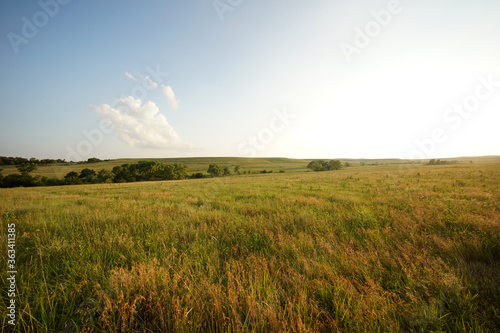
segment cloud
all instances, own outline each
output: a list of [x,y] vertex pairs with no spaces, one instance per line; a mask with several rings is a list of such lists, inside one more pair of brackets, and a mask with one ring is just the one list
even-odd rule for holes
[[158,84],[151,79],[150,77],[146,76],[145,78],[150,86],[154,89],[157,89],[158,88]]
[[126,72],[125,75],[129,78],[135,81],[138,81],[133,75],[128,72]]
[[164,94],[167,98],[169,103],[173,109],[177,110],[179,106],[180,101],[176,99],[175,95],[171,87],[172,86],[168,86],[162,85],[162,90]]
[[[142,80],[143,78],[143,86],[148,89],[153,90],[158,88],[158,83],[157,83],[150,78],[149,76],[145,76],[141,73],[138,73],[138,75]],[[128,72],[126,72],[125,75],[129,78],[137,82],[139,81],[135,76]],[[148,85],[150,86],[145,86]]]
[[181,149],[192,148],[191,145],[183,142],[173,128],[169,125],[165,116],[159,112],[159,108],[153,102],[149,101],[142,105],[141,100],[135,99],[131,96],[115,100],[116,108],[106,104],[99,106],[91,106],[91,110],[108,123],[110,127],[119,133],[119,138],[131,146],[139,146],[143,147]]

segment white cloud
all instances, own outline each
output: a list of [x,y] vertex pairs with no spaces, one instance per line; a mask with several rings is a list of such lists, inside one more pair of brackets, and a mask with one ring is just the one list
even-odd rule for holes
[[135,81],[138,81],[133,75],[128,72],[126,72],[125,75],[129,78]]
[[[142,73],[138,73],[138,75],[143,81],[142,83],[144,87],[148,89],[153,90],[158,88],[158,83],[157,83],[154,81],[148,76],[144,76]],[[125,75],[129,78],[137,82],[139,81],[139,79],[135,77],[135,76],[128,72],[126,72]],[[150,85],[148,86],[145,85]]]
[[149,77],[147,75],[145,78],[150,86],[154,89],[157,89],[158,88],[158,84]]
[[183,142],[173,128],[169,125],[165,116],[159,112],[159,108],[153,102],[149,101],[142,105],[141,100],[135,99],[131,96],[115,100],[116,108],[106,104],[99,106],[91,106],[92,111],[107,122],[110,127],[119,133],[121,139],[131,146],[137,146],[159,148],[167,148],[180,149],[192,148],[191,145]]
[[169,103],[173,109],[177,110],[179,106],[180,101],[176,99],[175,95],[171,87],[172,86],[168,86],[162,85],[162,90],[164,94],[167,98]]

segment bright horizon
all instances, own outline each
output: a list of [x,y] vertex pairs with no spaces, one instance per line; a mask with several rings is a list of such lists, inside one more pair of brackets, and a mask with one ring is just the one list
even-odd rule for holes
[[0,155],[74,160],[132,158],[209,157],[258,157],[376,159],[424,159],[500,155],[500,75],[499,2],[492,0],[471,2],[441,1],[360,1],[355,4],[348,1],[250,1],[204,0],[188,3],[181,1],[98,1],[42,0],[26,2],[5,1],[0,4],[0,113]]

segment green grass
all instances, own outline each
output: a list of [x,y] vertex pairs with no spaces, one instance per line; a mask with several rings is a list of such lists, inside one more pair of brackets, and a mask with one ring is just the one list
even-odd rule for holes
[[[167,164],[182,163],[187,165],[189,174],[200,172],[205,174],[210,164],[214,163],[225,166],[241,165],[241,171],[251,171],[272,170],[277,173],[281,168],[287,172],[299,172],[308,171],[307,166],[311,159],[268,158],[216,157],[200,157],[196,158],[172,158],[140,159],[119,159],[106,161],[97,163],[79,164],[74,163],[68,164],[56,164],[39,166],[37,170],[31,173],[32,176],[41,176],[62,178],[68,173],[72,171],[79,172],[86,167],[97,171],[104,169],[111,170],[113,167],[128,163],[129,164],[136,163],[142,160],[160,161]],[[361,162],[365,163],[365,167],[370,167],[376,164],[384,166],[391,165],[407,164],[409,161],[394,159],[341,159],[342,163],[349,162],[354,167],[359,167]],[[463,163],[469,163],[469,161],[473,161],[477,163],[492,162],[500,162],[500,156],[487,156],[483,157],[468,157],[453,159],[441,159],[444,160],[457,160]],[[11,165],[0,166],[4,175],[19,173],[15,166]]]
[[[1,244],[6,244],[7,223],[16,223],[17,236],[18,332],[313,332],[494,332],[500,330],[500,163],[478,163],[443,166],[388,166],[349,168],[341,171],[251,175],[213,179],[119,184],[0,189]],[[2,255],[0,278],[6,280],[6,258]],[[255,169],[273,169],[262,161],[256,161]],[[1,295],[2,304],[7,304],[8,298],[4,290]],[[6,318],[6,306],[1,306],[0,315]],[[206,160],[200,159],[197,163],[201,169]]]
[[[155,161],[159,161],[166,164],[183,163],[187,165],[189,174],[200,172],[207,174],[207,170],[210,164],[216,163],[222,166],[228,166],[241,165],[241,172],[248,171],[272,170],[277,173],[281,168],[289,172],[306,171],[309,160],[305,160],[281,158],[244,158],[218,157],[216,158],[181,158],[147,159],[121,159],[105,161],[97,163],[79,164],[74,163],[68,164],[56,164],[39,166],[37,170],[31,173],[32,176],[40,175],[41,176],[62,178],[68,173],[72,171],[79,172],[86,167],[98,171],[102,169],[110,170],[114,167],[119,165],[136,163],[142,160]],[[15,173],[19,173],[15,166],[7,165],[9,166],[1,166],[3,175]]]

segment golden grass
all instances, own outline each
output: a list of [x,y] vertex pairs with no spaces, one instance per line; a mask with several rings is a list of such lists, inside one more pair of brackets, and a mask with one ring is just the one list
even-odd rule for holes
[[[320,173],[271,174],[181,181],[9,189],[0,189],[0,212],[2,231],[11,222],[17,227],[18,312],[16,332],[81,332],[431,332],[493,332],[499,330],[500,272],[500,174],[499,163],[445,166],[418,166],[403,170],[397,167],[362,168]],[[5,280],[6,262],[3,258],[0,277]],[[3,306],[0,314],[5,318],[6,310]]]

